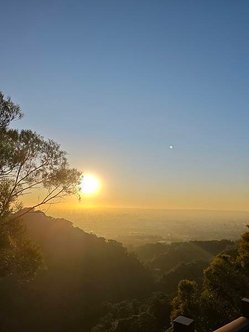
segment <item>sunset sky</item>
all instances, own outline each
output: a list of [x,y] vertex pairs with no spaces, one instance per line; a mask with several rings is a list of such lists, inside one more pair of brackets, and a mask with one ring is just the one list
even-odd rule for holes
[[68,153],[71,164],[85,172],[97,175],[102,183],[98,194],[84,198],[81,203],[71,199],[67,200],[66,205],[84,206],[216,209],[229,210],[249,210],[249,1],[201,1],[181,0],[177,1],[117,0],[83,0],[1,1],[0,36],[0,89],[22,107],[25,117],[14,124],[20,128],[30,128],[45,136],[59,142]]

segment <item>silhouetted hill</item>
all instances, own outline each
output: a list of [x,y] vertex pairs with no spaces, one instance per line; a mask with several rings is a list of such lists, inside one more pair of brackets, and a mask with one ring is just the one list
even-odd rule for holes
[[23,221],[26,226],[30,239],[38,244],[44,257],[44,268],[30,285],[17,285],[13,283],[5,286],[5,295],[9,302],[5,313],[1,312],[5,325],[5,331],[89,331],[92,325],[100,315],[100,305],[105,301],[119,301],[136,297],[138,298],[150,293],[151,289],[151,281],[149,273],[137,259],[134,255],[128,253],[122,245],[115,241],[107,241],[92,234],[88,234],[78,228],[73,227],[72,223],[64,219],[58,219],[47,217],[43,212],[30,212],[23,217]]
[[141,261],[160,274],[169,272],[171,269],[175,269],[179,264],[185,264],[197,261],[209,262],[214,256],[220,253],[225,250],[227,250],[234,246],[234,242],[229,240],[214,240],[212,241],[200,241],[178,242],[169,244],[157,243],[146,244],[142,246],[135,248],[134,251]]

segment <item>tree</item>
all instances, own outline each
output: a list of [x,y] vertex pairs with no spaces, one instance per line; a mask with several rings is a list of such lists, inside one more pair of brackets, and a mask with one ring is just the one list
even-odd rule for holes
[[[60,148],[60,145],[51,140],[46,140],[41,136],[31,130],[19,130],[10,128],[10,125],[13,120],[22,118],[23,114],[19,106],[13,103],[10,98],[5,98],[2,92],[0,92],[0,279],[7,276],[15,276],[23,280],[29,280],[35,274],[41,263],[42,259],[38,249],[28,240],[20,218],[23,214],[34,208],[70,194],[77,193],[79,183],[81,175],[79,171],[70,168],[66,157],[66,153]],[[40,189],[39,194],[44,194],[38,203],[23,212],[18,212],[21,208],[20,198],[34,189]]]
[[23,114],[19,106],[14,104],[9,97],[7,98],[5,98],[3,93],[0,90],[0,129],[2,130],[7,128],[12,120],[17,119],[15,118],[20,119],[23,115]]
[[241,266],[247,273],[247,274],[249,278],[249,225],[247,225],[248,229],[248,232],[244,233],[239,244],[239,256],[238,260]]
[[237,248],[231,249],[226,252],[220,254],[213,259],[205,270],[201,288],[199,290],[188,280],[181,281],[178,287],[178,292],[177,296],[173,301],[173,307],[172,316],[174,319],[177,315],[182,314],[194,318],[197,327],[202,331],[210,331],[216,329],[221,326],[238,317],[240,310],[240,300],[249,293],[249,232],[245,232],[242,236]]
[[171,318],[174,319],[179,315],[183,315],[192,318],[196,316],[197,315],[198,317],[198,300],[197,302],[198,294],[198,286],[196,282],[195,281],[187,280],[183,280],[179,283],[178,287],[178,291],[177,296],[173,299],[172,304],[173,309],[171,314]]
[[0,218],[7,216],[11,213],[17,211],[20,207],[18,203],[19,198],[31,190],[45,188],[44,196],[32,208],[51,202],[56,198],[60,198],[77,192],[77,187],[79,184],[81,174],[75,169],[69,168],[65,152],[61,150],[60,145],[51,140],[46,140],[35,132],[28,130],[22,130],[10,129],[9,125],[12,120],[22,118],[22,113],[19,106],[15,105],[9,98],[5,99],[2,93],[0,93]]

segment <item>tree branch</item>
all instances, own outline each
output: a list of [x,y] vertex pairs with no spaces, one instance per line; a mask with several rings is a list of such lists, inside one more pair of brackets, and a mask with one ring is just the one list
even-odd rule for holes
[[52,196],[51,195],[54,191],[60,187],[56,187],[40,202],[25,210],[23,213],[19,214],[10,220],[12,220],[12,221],[17,219],[23,216],[28,213],[35,208],[40,206],[43,205],[47,204],[52,200],[55,198],[62,197],[60,198],[67,196],[66,194],[61,196],[60,195],[64,190],[64,188],[63,188],[57,193]]

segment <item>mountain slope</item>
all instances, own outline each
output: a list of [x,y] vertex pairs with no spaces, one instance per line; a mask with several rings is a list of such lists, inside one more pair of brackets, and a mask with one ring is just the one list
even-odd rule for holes
[[109,241],[87,233],[75,227],[67,220],[48,217],[41,212],[32,212],[22,217],[30,239],[38,244],[44,257],[44,268],[30,285],[17,285],[13,283],[5,287],[5,298],[9,303],[3,308],[2,315],[4,322],[4,331],[89,331],[92,326],[101,313],[101,304],[105,301],[118,301],[131,298],[144,296],[150,292],[151,283],[150,276],[141,263],[132,255],[127,253],[126,249],[120,244],[114,241]]

